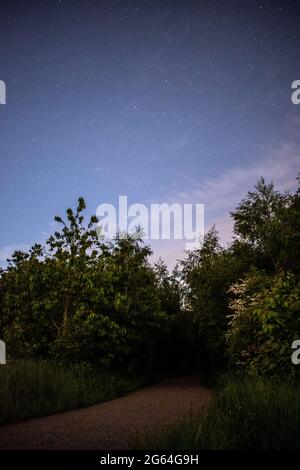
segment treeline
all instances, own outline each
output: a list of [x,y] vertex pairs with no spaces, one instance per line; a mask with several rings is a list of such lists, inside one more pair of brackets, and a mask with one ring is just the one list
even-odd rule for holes
[[[188,349],[188,328],[181,327],[186,321],[181,312],[181,293],[179,289],[179,281],[169,274],[165,265],[160,263],[153,267],[149,263],[150,247],[144,246],[138,231],[135,235],[124,238],[119,234],[112,243],[103,243],[96,232],[97,219],[93,216],[86,225],[84,219],[85,201],[80,197],[76,211],[69,208],[66,212],[66,219],[56,216],[55,220],[60,228],[48,239],[45,247],[35,244],[28,253],[16,251],[5,270],[1,271],[0,286],[0,337],[6,342],[8,355],[17,358],[40,358],[95,368],[126,371],[134,373],[155,368],[168,368],[181,362]],[[179,357],[178,346],[181,350]]]
[[267,184],[262,177],[257,183],[254,191],[249,192],[231,215],[234,222],[234,240],[226,249],[219,244],[218,235],[214,228],[206,235],[203,245],[200,249],[190,253],[183,263],[183,277],[186,287],[186,300],[198,326],[199,340],[205,348],[209,372],[222,369],[225,365],[233,370],[249,374],[272,377],[295,377],[297,370],[291,361],[292,341],[300,338],[300,193],[299,188],[294,194],[282,193],[275,190],[273,184]]
[[134,372],[156,369],[176,371],[192,369],[212,373],[226,367],[257,375],[294,377],[296,369],[291,362],[291,344],[294,339],[300,339],[300,197],[299,189],[293,194],[279,192],[261,178],[253,191],[248,193],[231,215],[234,221],[234,241],[227,247],[222,247],[214,227],[206,236],[200,248],[186,254],[186,258],[170,274],[162,261],[153,266],[149,262],[150,248],[144,245],[139,232],[126,238],[119,234],[110,244],[100,240],[96,231],[97,218],[92,217],[86,225],[84,219],[85,201],[80,197],[77,210],[67,209],[65,221],[59,217],[54,218],[60,227],[48,240],[45,246],[35,245],[27,252],[16,251],[0,276],[0,336],[7,344],[9,357],[51,359],[67,364],[79,364],[87,367]]

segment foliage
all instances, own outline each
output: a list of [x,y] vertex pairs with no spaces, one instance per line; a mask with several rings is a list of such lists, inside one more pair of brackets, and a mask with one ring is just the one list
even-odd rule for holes
[[10,362],[4,367],[0,367],[0,424],[56,413],[109,400],[140,387],[146,383],[148,379],[144,377],[138,379],[134,377],[124,377],[120,375],[91,371],[86,367],[77,367],[67,368],[48,361],[38,360],[15,360]]
[[262,178],[256,186],[256,192],[249,192],[247,198],[243,200],[233,215],[235,222],[235,232],[239,236],[240,250],[242,244],[250,245],[254,255],[254,263],[245,275],[230,287],[228,294],[233,296],[230,306],[232,314],[227,316],[229,320],[227,336],[229,357],[232,365],[238,366],[249,373],[263,376],[295,378],[297,372],[291,362],[291,345],[293,340],[300,337],[300,311],[299,266],[296,248],[299,244],[299,190],[293,195],[277,193],[272,184],[266,185]]
[[255,191],[249,191],[246,198],[243,199],[235,211],[231,213],[234,221],[234,232],[240,241],[244,244],[249,246],[256,259],[256,261],[262,268],[275,270],[279,267],[282,260],[282,252],[285,248],[286,240],[288,214],[293,202],[293,196],[287,193],[280,193],[274,189],[273,183],[266,184],[264,179],[260,178],[255,187]]
[[[227,354],[230,360],[231,367],[244,371],[250,360],[257,351],[257,336],[260,326],[257,318],[253,316],[253,311],[262,297],[262,290],[270,284],[272,278],[263,272],[253,268],[246,276],[231,286],[228,290],[232,297],[229,304],[230,312],[227,316],[228,320],[228,326],[226,334],[227,350]],[[255,343],[252,339],[255,338]]]
[[300,338],[300,282],[296,280],[295,276],[290,273],[283,273],[276,276],[272,281],[270,288],[263,291],[260,299],[254,306],[252,315],[258,327],[256,335],[257,339],[257,348],[253,356],[249,362],[249,371],[258,375],[273,376],[289,376],[293,378],[296,372],[296,368],[291,364],[291,345],[294,340]]
[[249,191],[233,213],[235,240],[226,248],[220,246],[217,232],[214,228],[206,234],[202,246],[197,250],[190,252],[182,264],[182,273],[185,286],[185,301],[199,327],[199,344],[204,347],[203,352],[210,374],[217,367],[229,361],[230,366],[252,373],[269,376],[282,375],[293,378],[295,371],[290,361],[292,340],[300,337],[299,322],[299,281],[300,277],[298,253],[300,249],[300,214],[299,189],[295,194],[281,193],[275,190],[273,183],[267,184],[262,177],[257,183],[254,191]]
[[80,197],[76,210],[66,209],[66,219],[56,216],[57,229],[48,239],[45,248],[37,243],[27,253],[19,251],[15,252],[6,269],[0,272],[0,337],[6,341],[9,357],[50,359],[67,364],[86,364],[96,368],[139,372],[150,368],[176,370],[200,369],[210,375],[228,365],[253,374],[293,377],[294,371],[290,363],[291,341],[299,338],[300,222],[300,189],[293,194],[277,192],[272,183],[267,184],[262,177],[232,213],[235,237],[232,243],[226,247],[221,246],[218,234],[214,227],[206,234],[200,247],[187,253],[186,257],[171,274],[161,260],[153,266],[148,262],[152,250],[144,245],[139,229],[133,236],[118,234],[112,242],[104,242],[96,226],[97,220],[93,215],[86,225],[84,219],[85,201]]
[[47,241],[46,248],[35,244],[28,253],[16,252],[11,259],[6,271],[2,272],[0,280],[0,323],[1,337],[6,341],[8,354],[14,357],[25,357],[48,358],[69,363],[80,363],[84,361],[96,367],[109,368],[125,368],[130,371],[150,368],[157,354],[158,344],[167,332],[168,316],[174,307],[174,315],[178,312],[178,305],[173,305],[169,299],[162,299],[157,273],[149,264],[148,258],[151,253],[150,247],[144,246],[138,233],[133,236],[122,237],[119,233],[113,243],[104,243],[98,236],[95,226],[97,219],[93,216],[85,228],[83,212],[86,204],[83,199],[79,199],[77,210],[67,209],[65,221],[60,217],[54,217],[60,227]]
[[227,323],[226,316],[228,313],[228,303],[229,301],[227,293],[229,287],[240,271],[240,266],[230,251],[221,247],[216,229],[214,227],[205,237],[201,248],[189,253],[187,259],[182,263],[183,267],[183,275],[184,281],[187,287],[186,292],[186,300],[188,307],[192,312],[196,323],[198,327],[199,337],[199,342],[203,348],[203,354],[208,369],[218,368],[223,364],[225,351],[225,334]]

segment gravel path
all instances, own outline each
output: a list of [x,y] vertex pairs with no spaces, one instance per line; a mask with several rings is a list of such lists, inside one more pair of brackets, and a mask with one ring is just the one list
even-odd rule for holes
[[157,384],[129,394],[123,397],[97,405],[46,417],[0,426],[0,449],[60,449],[73,450],[77,449],[116,450],[125,450],[138,432],[159,429],[185,415],[192,412],[198,412],[209,403],[211,396],[211,391],[200,384],[195,376],[164,380]]

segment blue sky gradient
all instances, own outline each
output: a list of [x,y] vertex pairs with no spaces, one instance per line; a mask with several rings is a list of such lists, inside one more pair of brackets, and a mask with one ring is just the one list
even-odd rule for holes
[[[207,227],[216,222],[224,243],[230,239],[231,223],[227,215],[261,175],[276,182],[279,189],[293,189],[299,166],[300,107],[291,103],[291,82],[300,78],[300,19],[298,2],[256,1],[103,1],[62,1],[7,2],[7,6],[1,6],[0,29],[0,78],[7,84],[7,104],[0,106],[0,193],[1,201],[0,224],[0,263],[4,261],[13,249],[44,240],[53,229],[53,215],[62,213],[66,207],[75,205],[79,196],[85,197],[91,214],[101,202],[116,203],[120,194],[126,194],[130,203],[184,202],[205,203]],[[173,241],[152,245],[171,266],[182,253],[182,244]]]

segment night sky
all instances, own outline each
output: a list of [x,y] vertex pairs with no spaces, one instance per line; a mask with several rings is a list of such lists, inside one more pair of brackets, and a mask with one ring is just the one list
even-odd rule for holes
[[[78,196],[85,196],[90,214],[103,202],[116,203],[120,194],[128,195],[129,203],[185,202],[204,203],[207,228],[215,221],[225,244],[230,239],[231,223],[227,215],[261,175],[275,182],[279,189],[293,190],[300,165],[300,107],[291,103],[291,83],[300,78],[300,1],[167,1],[141,0],[81,1],[0,2],[0,77],[7,85],[7,105],[0,105],[0,198],[0,259],[2,263],[14,248],[25,248],[36,242],[43,242],[53,230],[53,216],[76,204]],[[182,255],[180,242],[157,242],[152,247],[171,265]]]

